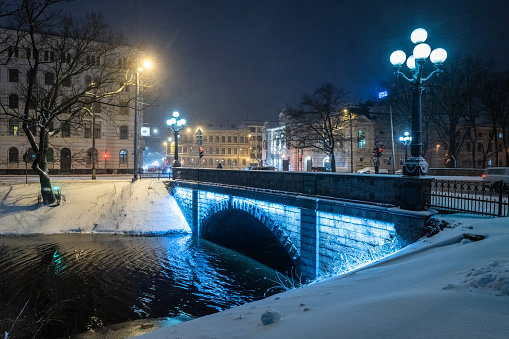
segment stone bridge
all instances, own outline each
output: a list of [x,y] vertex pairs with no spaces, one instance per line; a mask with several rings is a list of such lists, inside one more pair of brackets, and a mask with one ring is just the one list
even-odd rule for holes
[[[323,272],[330,272],[344,255],[353,251],[365,253],[392,245],[395,250],[400,245],[413,242],[423,235],[425,222],[430,213],[426,211],[419,211],[419,206],[414,203],[414,210],[404,209],[390,202],[364,201],[338,196],[317,194],[315,181],[323,175],[341,180],[352,180],[352,175],[343,176],[332,173],[298,173],[297,179],[291,177],[293,190],[278,190],[285,180],[284,176],[292,173],[256,171],[206,170],[180,168],[174,170],[174,179],[171,192],[195,235],[242,252],[266,264],[272,260],[286,259],[303,278],[313,279]],[[411,179],[408,185],[400,186],[423,195],[426,189],[425,181]],[[314,194],[295,192],[296,187],[302,187],[303,180],[315,188]],[[395,180],[406,180],[400,177],[388,176],[381,179],[390,181],[390,187],[396,187]],[[426,197],[414,197],[404,200],[408,208],[408,200],[419,202]],[[257,182],[265,186],[269,181],[274,189],[260,188]],[[256,258],[262,252],[268,252],[269,259]],[[250,184],[236,185],[235,181],[248,180]],[[362,180],[378,178],[361,175]],[[361,181],[358,189],[363,189]],[[245,176],[252,176],[249,181]]]

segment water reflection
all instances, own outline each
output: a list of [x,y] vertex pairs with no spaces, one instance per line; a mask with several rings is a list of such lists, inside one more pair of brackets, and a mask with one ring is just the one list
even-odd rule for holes
[[104,326],[142,318],[176,317],[181,316],[199,317],[262,298],[265,292],[275,285],[276,277],[275,271],[233,251],[190,236],[150,237],[138,237],[114,235],[52,235],[32,237],[0,237],[0,331],[9,331],[16,318],[27,303],[22,315],[11,332],[12,337],[62,337]]

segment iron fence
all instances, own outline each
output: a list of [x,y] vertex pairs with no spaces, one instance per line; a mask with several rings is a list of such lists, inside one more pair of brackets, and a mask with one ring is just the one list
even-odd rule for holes
[[446,211],[466,213],[497,217],[509,216],[509,191],[507,185],[501,181],[492,183],[442,180],[434,180],[431,185],[430,198],[427,206],[441,211]]
[[171,176],[171,172],[165,171],[140,171],[138,174],[139,179],[165,179],[169,179]]

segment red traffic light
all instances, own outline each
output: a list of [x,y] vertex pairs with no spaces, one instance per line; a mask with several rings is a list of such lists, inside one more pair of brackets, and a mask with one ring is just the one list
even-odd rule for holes
[[108,154],[106,152],[104,155],[105,160],[106,159],[108,158]]

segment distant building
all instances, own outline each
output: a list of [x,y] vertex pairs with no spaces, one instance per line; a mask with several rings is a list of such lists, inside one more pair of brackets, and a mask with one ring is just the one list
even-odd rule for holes
[[[179,133],[179,159],[184,167],[215,168],[220,164],[224,169],[240,169],[251,166],[252,167],[262,166],[263,162],[262,155],[262,131],[266,123],[257,121],[225,121],[223,122],[214,123],[208,122],[191,124]],[[174,141],[170,141],[168,149],[168,163],[171,164],[174,159]],[[201,139],[201,145],[199,145],[197,135],[198,130],[202,132]],[[203,148],[203,156],[200,160],[199,153],[200,148]]]

